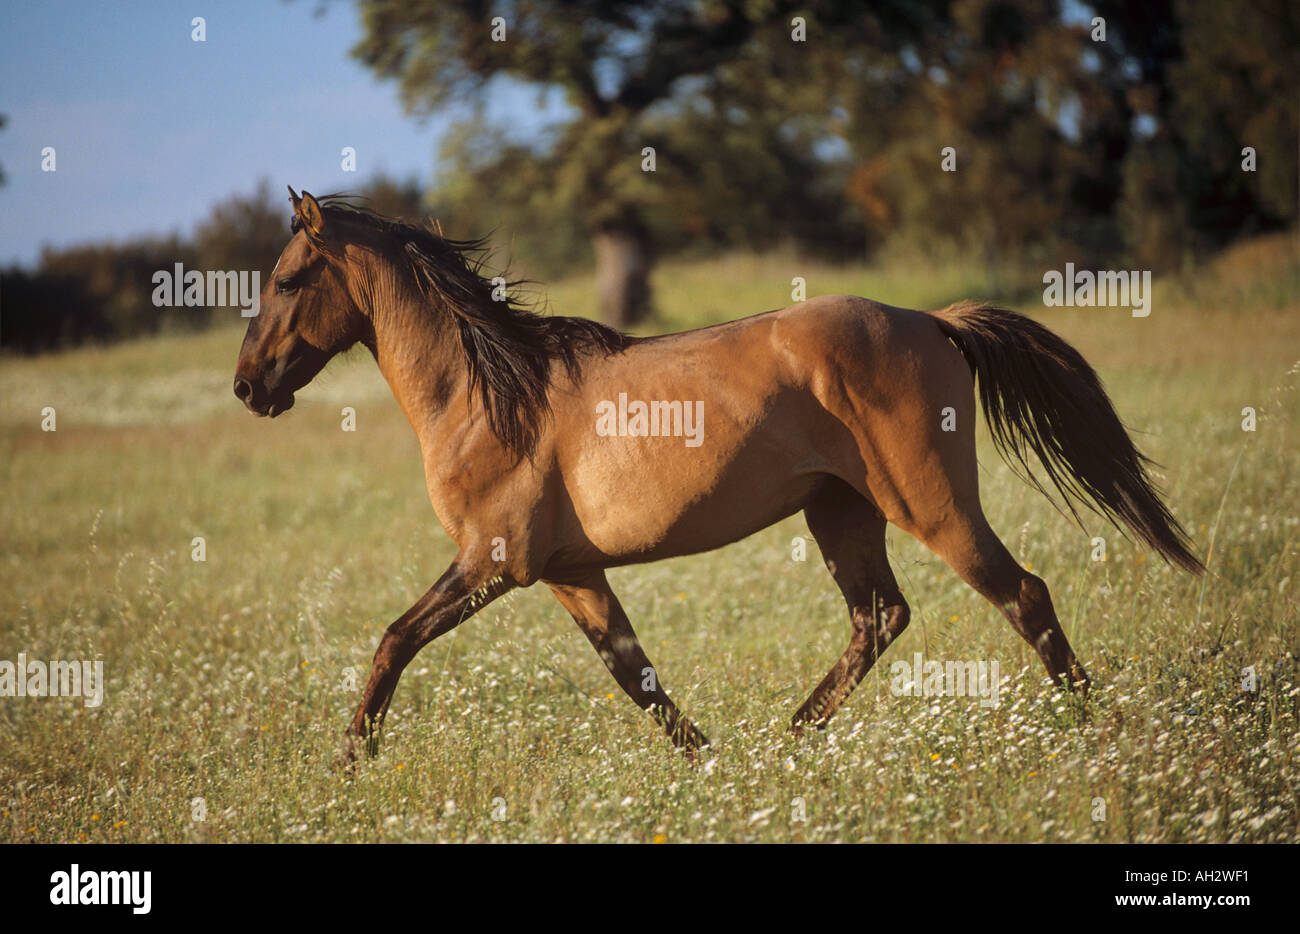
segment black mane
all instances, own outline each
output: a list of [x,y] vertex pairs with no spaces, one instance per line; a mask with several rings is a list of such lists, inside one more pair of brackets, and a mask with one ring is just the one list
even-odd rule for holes
[[[555,362],[563,364],[570,378],[579,379],[582,356],[595,353],[608,354],[625,348],[633,338],[616,329],[584,318],[538,314],[512,294],[521,281],[506,281],[503,300],[493,300],[494,284],[480,274],[488,254],[486,238],[463,240],[448,239],[427,223],[415,224],[381,215],[335,194],[317,199],[326,219],[360,224],[396,241],[417,284],[427,296],[439,302],[456,320],[468,366],[471,391],[477,390],[491,429],[507,447],[521,456],[531,456],[536,444],[541,419],[550,413],[548,394]],[[296,233],[302,225],[296,216],[291,226]]]

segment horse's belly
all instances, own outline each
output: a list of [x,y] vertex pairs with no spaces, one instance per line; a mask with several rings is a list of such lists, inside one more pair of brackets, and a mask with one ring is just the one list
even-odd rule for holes
[[739,540],[800,510],[824,475],[824,467],[817,458],[795,458],[788,450],[747,439],[743,452],[667,447],[673,439],[627,439],[614,439],[624,450],[606,450],[600,459],[570,476],[569,495],[584,538],[603,556],[629,562],[653,560],[708,550]]
[[818,341],[773,336],[779,313],[639,347],[590,369],[579,393],[557,402],[557,458],[577,525],[575,541],[562,543],[609,561],[643,561],[707,550],[731,543],[798,511],[828,474],[838,473],[857,454],[852,435],[824,407],[809,384],[830,350]]

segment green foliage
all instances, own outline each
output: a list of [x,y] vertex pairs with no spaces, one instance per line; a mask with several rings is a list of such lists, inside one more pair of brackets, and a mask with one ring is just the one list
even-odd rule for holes
[[0,337],[4,350],[31,352],[89,341],[104,341],[154,333],[169,327],[197,328],[209,323],[209,309],[158,309],[152,305],[152,275],[159,270],[171,271],[176,262],[193,269],[198,255],[193,246],[174,236],[165,238],[141,238],[120,244],[92,245],[44,251],[38,271],[32,274],[16,268],[4,271],[0,278],[4,301],[4,329]]
[[[856,252],[865,230],[839,196],[841,181],[819,148],[836,141],[822,93],[826,58],[791,40],[791,16],[808,11],[794,3],[562,3],[545,0],[512,4],[504,12],[505,41],[492,41],[491,11],[474,0],[427,0],[415,3],[376,0],[360,4],[366,34],[353,53],[381,75],[397,79],[408,107],[416,113],[467,103],[481,105],[494,82],[511,81],[562,94],[570,115],[540,139],[522,142],[478,115],[462,123],[445,148],[436,200],[462,232],[470,222],[508,229],[528,266],[546,272],[588,261],[591,237],[611,231],[638,241],[648,231],[661,254],[695,244],[764,246],[795,240],[834,253]],[[864,16],[843,4],[823,4],[814,28],[837,49],[853,38],[869,37],[875,48],[917,29],[914,15]],[[646,171],[647,150],[653,150],[654,171]]]
[[465,239],[488,235],[504,261],[516,256],[526,257],[526,265],[521,271],[530,276],[549,279],[590,261],[590,238],[579,217],[567,209],[556,189],[557,161],[508,138],[500,130],[475,123],[463,125],[449,135],[442,149],[443,166],[432,212],[449,236]]
[[[1245,235],[1297,225],[1296,151],[1300,146],[1300,107],[1295,76],[1300,73],[1300,14],[1288,0],[1264,0],[1246,5],[1217,3],[1213,0],[1164,0],[1141,4],[1099,0],[1093,5],[1106,17],[1133,77],[1120,88],[1130,116],[1148,121],[1149,136],[1138,135],[1124,164],[1124,195],[1120,208],[1124,247],[1155,268],[1171,268],[1193,253],[1205,253]],[[1256,150],[1257,171],[1242,171],[1243,147]]]
[[[45,250],[37,270],[7,269],[0,276],[0,293],[4,301],[3,329],[0,333],[0,349],[28,354],[88,342],[104,343],[163,331],[200,329],[221,320],[239,320],[236,297],[231,296],[224,307],[157,308],[152,302],[155,272],[172,272],[178,262],[187,270],[257,271],[264,285],[290,235],[287,197],[263,180],[251,194],[233,196],[215,205],[191,237],[141,237],[122,242]],[[424,216],[418,185],[378,176],[357,194],[383,213],[417,219]]]
[[360,203],[381,214],[415,223],[423,222],[428,216],[427,202],[420,186],[414,178],[398,180],[381,173],[371,179],[360,193]]
[[[272,189],[270,181],[263,179],[252,194],[231,197],[215,205],[207,219],[199,225],[194,238],[196,261],[202,269],[260,271],[262,283],[266,281],[288,239],[289,230],[286,192]],[[232,301],[229,307],[235,307],[238,302]]]
[[[1294,6],[1278,0],[1243,7],[1204,0],[1134,4],[1102,0],[1083,8],[1026,0],[945,0],[864,10],[859,3],[626,3],[578,5],[541,0],[502,7],[508,39],[491,41],[490,9],[472,0],[362,1],[366,35],[354,52],[380,74],[395,79],[415,112],[483,100],[495,81],[506,80],[564,95],[569,115],[541,139],[522,141],[479,118],[465,122],[444,154],[450,167],[436,195],[454,217],[481,218],[508,231],[525,262],[548,273],[590,258],[583,239],[602,227],[640,224],[651,232],[659,254],[711,246],[765,248],[787,241],[826,255],[858,255],[892,239],[978,245],[990,263],[1024,259],[1120,262],[1164,270],[1239,236],[1295,224],[1298,30]],[[1260,154],[1258,173],[1241,172],[1241,148],[1250,145]],[[649,145],[657,151],[657,172],[641,172],[640,152]],[[804,17],[808,41],[791,41],[791,19]],[[1104,41],[1092,36],[1093,9],[1107,21]],[[944,147],[955,150],[956,172],[940,170]]]
[[[797,251],[820,260],[900,255],[977,258],[992,283],[1011,278],[1027,263],[1056,267],[1063,263],[1174,271],[1241,237],[1297,226],[1300,16],[1287,0],[1225,5],[1215,0],[1097,0],[1086,7],[1029,0],[934,0],[869,8],[851,2],[665,2],[525,0],[496,8],[479,0],[362,0],[363,36],[353,53],[378,74],[395,80],[415,113],[453,106],[465,115],[445,140],[437,181],[428,193],[412,180],[375,179],[365,191],[374,209],[411,218],[432,213],[454,237],[493,235],[499,258],[532,278],[551,279],[590,266],[597,255],[628,282],[621,324],[633,324],[653,256],[698,255],[733,249]],[[193,238],[155,238],[48,252],[38,272],[5,271],[4,349],[27,350],[205,324],[214,316],[205,310],[160,313],[146,302],[149,272],[174,265],[268,271],[286,235],[282,194],[266,185],[218,205]],[[487,118],[487,93],[507,83],[568,104],[557,123],[528,138]],[[1105,41],[1095,41],[1088,21],[1094,12],[1106,22]],[[1255,150],[1256,172],[1242,171],[1242,148]],[[792,41],[793,17],[803,17],[807,41]],[[503,15],[506,41],[492,41],[495,15]],[[646,148],[654,149],[655,172],[643,171]],[[951,147],[955,171],[942,171],[945,148]]]

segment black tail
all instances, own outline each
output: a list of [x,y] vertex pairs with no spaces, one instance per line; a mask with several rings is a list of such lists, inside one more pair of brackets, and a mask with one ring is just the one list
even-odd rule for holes
[[1135,448],[1094,370],[1072,346],[1044,326],[1023,315],[969,300],[932,313],[943,333],[958,347],[977,379],[979,394],[995,445],[1009,465],[1042,492],[1047,493],[1030,472],[1026,457],[1029,450],[1036,455],[1076,521],[1081,521],[1073,503],[1081,503],[1131,531],[1170,562],[1199,575],[1206,569],[1190,548],[1190,538],[1165,505],[1146,470],[1151,462]]

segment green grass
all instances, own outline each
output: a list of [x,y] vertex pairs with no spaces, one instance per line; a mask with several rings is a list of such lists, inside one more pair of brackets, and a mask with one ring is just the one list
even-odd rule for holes
[[[694,765],[673,752],[652,723],[622,696],[576,627],[543,587],[513,594],[421,653],[399,686],[380,754],[349,784],[331,767],[360,682],[380,635],[440,574],[455,551],[428,507],[415,439],[366,354],[334,362],[284,419],[256,420],[243,413],[228,388],[240,337],[234,328],[0,363],[0,463],[2,467],[0,658],[102,658],[109,686],[100,709],[69,698],[0,698],[0,841],[515,841],[1297,841],[1300,837],[1300,674],[1297,670],[1297,577],[1300,308],[1294,241],[1267,241],[1176,281],[1157,281],[1151,317],[1135,320],[1122,310],[1024,308],[1077,344],[1102,375],[1126,421],[1155,460],[1173,508],[1211,558],[1204,582],[1171,570],[1097,521],[1084,534],[1013,477],[981,437],[985,509],[1012,551],[1050,584],[1064,627],[1096,685],[1086,707],[1048,685],[1036,657],[999,616],[932,554],[891,530],[893,563],[913,609],[913,623],[824,733],[795,740],[784,731],[792,713],[848,642],[845,610],[810,540],[807,562],[791,560],[791,540],[808,532],[798,516],[722,551],[609,574],[666,686],[716,744]],[[990,279],[976,266],[823,267],[781,255],[663,264],[655,274],[660,318],[646,330],[682,328],[787,305],[793,275],[807,278],[809,295],[846,290],[898,305],[934,307],[960,297],[1033,296],[1033,278]],[[970,699],[894,697],[888,665],[922,651],[928,659],[997,659],[1006,682],[996,709]],[[591,314],[592,282],[580,277],[549,289],[554,312]],[[1106,537],[1108,561],[1090,561],[1090,535]],[[356,407],[358,431],[340,431],[341,406]],[[57,408],[57,432],[40,431],[42,407]],[[1259,410],[1258,431],[1241,431],[1242,407]],[[191,561],[192,537],[206,537],[207,562]],[[1258,690],[1240,689],[1245,667],[1255,668]]]

